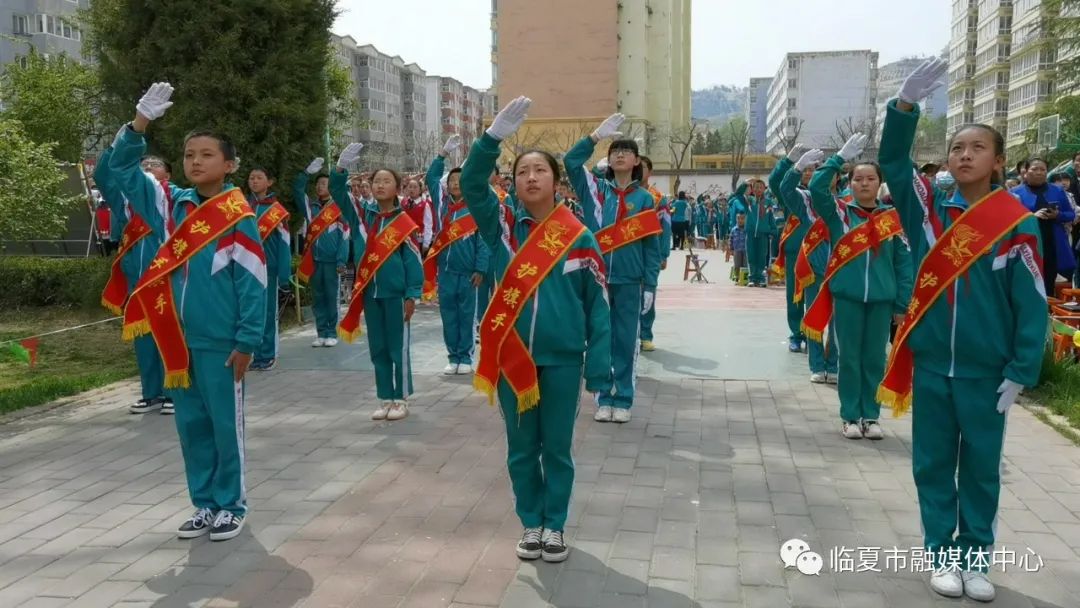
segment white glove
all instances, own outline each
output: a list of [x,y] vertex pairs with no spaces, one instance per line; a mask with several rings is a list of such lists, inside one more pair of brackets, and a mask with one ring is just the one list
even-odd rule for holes
[[446,141],[443,147],[443,156],[448,156],[457,150],[461,146],[462,140],[461,136],[457,134],[452,134]]
[[943,84],[943,77],[948,69],[948,63],[940,58],[931,58],[920,65],[906,78],[898,93],[899,100],[913,105],[928,97],[930,93]]
[[844,161],[850,161],[858,157],[863,150],[869,138],[861,133],[854,133],[847,141],[838,153]]
[[317,157],[311,162],[305,170],[305,172],[311,175],[317,174],[322,168],[324,164],[324,159],[321,157]]
[[998,392],[1000,395],[997,407],[998,414],[1006,414],[1011,406],[1015,403],[1024,386],[1006,378],[998,388]]
[[625,120],[625,116],[620,113],[616,113],[607,118],[595,129],[591,135],[597,141],[609,138],[614,138],[621,135],[619,129]]
[[642,314],[646,313],[653,308],[655,297],[655,293],[650,291],[645,291],[643,295],[643,301]]
[[807,149],[803,144],[795,144],[791,151],[788,153],[787,157],[792,163],[796,162],[806,153]]
[[[339,155],[337,163],[337,167],[344,169],[354,164],[358,158],[364,146],[363,143],[350,143]],[[322,163],[320,162],[320,169]]]
[[501,141],[513,135],[520,127],[527,117],[527,113],[532,100],[521,95],[507,104],[496,116],[486,132],[493,138]]
[[606,171],[609,165],[608,161],[606,157],[599,160],[596,164],[596,168],[602,172]]
[[151,121],[161,118],[165,113],[167,109],[174,104],[170,100],[174,90],[169,83],[165,82],[153,83],[136,105],[136,109],[137,113]]
[[801,172],[808,168],[819,164],[824,159],[825,153],[818,149],[813,149],[804,153],[795,163],[795,169]]

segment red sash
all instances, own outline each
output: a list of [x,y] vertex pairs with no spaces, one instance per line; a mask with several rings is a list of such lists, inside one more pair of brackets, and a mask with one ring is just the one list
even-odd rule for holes
[[800,221],[795,214],[790,214],[787,219],[782,231],[778,245],[779,249],[778,255],[774,262],[773,270],[776,274],[781,275],[786,271],[786,256],[784,250],[784,245],[793,232],[799,228]]
[[138,215],[134,215],[124,229],[119,250],[112,265],[109,279],[102,294],[101,305],[114,314],[120,315],[127,300],[129,286],[126,278],[121,269],[121,260],[137,243],[151,233],[149,225]]
[[899,215],[895,208],[881,213],[875,213],[864,223],[850,230],[835,243],[821,289],[817,297],[805,314],[802,327],[808,337],[818,342],[822,342],[824,333],[833,313],[833,299],[829,283],[839,270],[864,253],[893,237],[902,233]]
[[[470,213],[445,226],[439,233],[428,252],[423,264],[424,276],[423,297],[427,300],[433,299],[436,295],[438,266],[437,261],[438,254],[455,242],[476,233],[477,227],[475,220]],[[449,218],[465,207],[464,203],[457,203],[451,206],[445,217]]]
[[331,226],[341,218],[341,212],[336,203],[332,201],[325,205],[309,227],[305,240],[305,250],[297,270],[297,275],[300,281],[308,282],[315,269],[315,264],[313,255],[317,239]]
[[[905,317],[897,331],[884,378],[878,389],[877,398],[880,402],[891,407],[895,417],[899,417],[911,408],[914,358],[907,342],[911,333],[940,296],[948,291],[957,279],[964,274],[984,255],[991,251],[994,245],[1030,215],[1029,211],[1005,189],[998,189],[977,202],[961,214],[948,229],[941,234],[919,266],[912,297]],[[929,214],[936,215],[931,207]],[[941,226],[939,217],[935,223]]]
[[805,289],[814,283],[815,279],[814,271],[807,257],[819,246],[828,239],[828,230],[823,218],[818,218],[811,225],[801,245],[795,267],[795,287],[793,300],[797,303],[803,300]]
[[289,213],[280,202],[274,201],[268,210],[259,217],[257,223],[260,239],[264,242],[277,226],[281,224],[288,219]]
[[646,237],[662,233],[662,226],[657,212],[653,209],[647,209],[631,216],[626,217],[612,225],[602,229],[596,234],[602,254],[606,255],[621,247]]
[[235,188],[207,200],[188,215],[159,249],[154,259],[131,294],[124,312],[123,336],[126,341],[147,333],[152,335],[164,363],[166,388],[186,388],[190,387],[189,354],[176,306],[170,274],[184,265],[201,249],[215,241],[245,218],[255,216],[240,189]]
[[381,267],[401,245],[405,243],[419,228],[407,213],[403,211],[377,234],[368,238],[363,257],[358,268],[350,304],[337,329],[339,337],[347,342],[351,343],[362,334],[360,318],[364,308],[364,291]]
[[[474,379],[474,387],[488,395],[489,403],[493,403],[500,375],[504,376],[517,397],[517,410],[519,414],[539,405],[540,395],[535,362],[515,328],[515,324],[525,304],[533,295],[543,281],[564,257],[574,243],[587,229],[563,204],[558,206],[535,228],[511,260],[482,319],[480,327],[480,359]],[[646,210],[655,220],[656,214]]]

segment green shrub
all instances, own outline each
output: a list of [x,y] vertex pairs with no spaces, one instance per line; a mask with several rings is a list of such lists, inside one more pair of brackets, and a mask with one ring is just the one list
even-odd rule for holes
[[0,308],[9,309],[27,307],[54,306],[87,308],[99,306],[101,293],[108,280],[112,262],[112,258],[50,258],[14,256],[2,256],[0,260]]

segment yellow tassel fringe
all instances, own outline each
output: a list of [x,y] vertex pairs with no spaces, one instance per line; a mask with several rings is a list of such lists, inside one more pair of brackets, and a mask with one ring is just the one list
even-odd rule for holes
[[116,315],[123,315],[123,309],[108,302],[104,298],[103,297],[100,304],[107,310],[112,313]]
[[495,387],[489,382],[478,374],[474,374],[473,383],[474,389],[486,395],[490,406],[494,406],[495,402]]
[[166,374],[164,387],[168,389],[186,389],[190,388],[191,382],[189,373],[186,370],[181,372],[169,372]]
[[148,320],[144,320],[133,323],[124,326],[122,332],[122,339],[128,342],[132,341],[136,338],[151,333],[150,325]]
[[804,322],[801,327],[801,329],[804,334],[807,338],[819,343],[823,343],[824,339],[823,332],[815,330],[810,329]]
[[340,340],[342,340],[351,345],[358,338],[363,335],[362,329],[359,325],[356,330],[350,332],[343,329],[339,326],[337,329],[337,334]]
[[910,392],[905,395],[901,395],[883,386],[879,386],[876,396],[878,402],[892,409],[894,419],[898,418],[910,411],[912,404],[912,393]]
[[540,396],[540,392],[537,384],[518,396],[517,412],[520,415],[539,406]]

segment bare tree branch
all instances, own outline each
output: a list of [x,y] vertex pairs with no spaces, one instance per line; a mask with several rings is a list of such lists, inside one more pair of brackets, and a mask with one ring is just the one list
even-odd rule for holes
[[743,123],[738,123],[735,121],[730,121],[728,125],[731,147],[732,171],[733,171],[731,184],[732,192],[737,189],[749,141],[750,125]]

